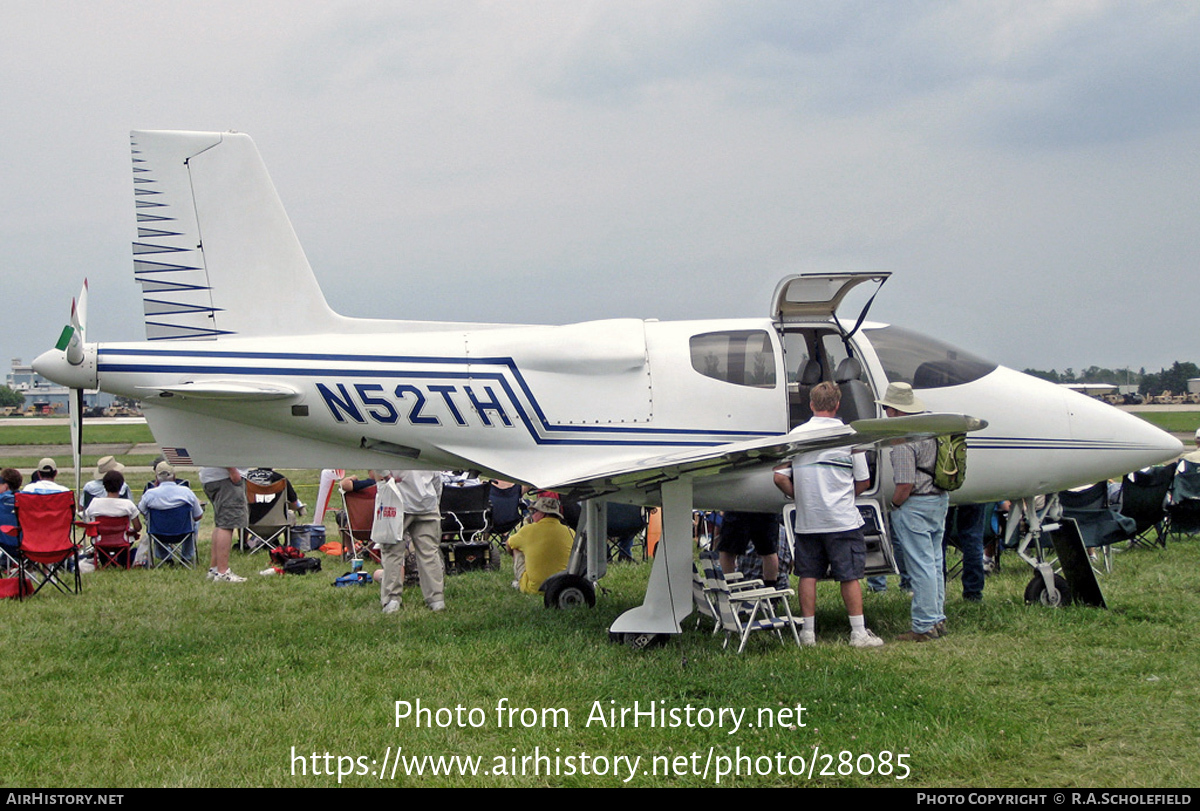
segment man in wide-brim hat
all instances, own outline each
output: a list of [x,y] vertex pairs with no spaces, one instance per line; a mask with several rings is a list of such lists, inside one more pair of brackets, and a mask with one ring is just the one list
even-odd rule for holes
[[[897,640],[921,642],[938,639],[945,631],[943,558],[942,541],[948,505],[948,494],[934,485],[933,472],[937,457],[937,442],[932,438],[894,446],[890,452],[894,483],[890,515],[893,539],[900,546],[912,585],[911,630],[898,636]],[[925,405],[914,393],[910,383],[890,383],[883,398],[877,400],[890,418],[925,412]]]

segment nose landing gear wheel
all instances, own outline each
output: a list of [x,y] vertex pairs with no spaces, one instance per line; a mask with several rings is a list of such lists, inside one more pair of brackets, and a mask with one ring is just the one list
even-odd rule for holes
[[1043,577],[1038,573],[1030,582],[1025,591],[1025,601],[1027,605],[1039,604],[1050,607],[1059,607],[1070,605],[1072,601],[1072,597],[1069,585],[1063,577],[1057,574],[1053,576],[1055,595],[1048,591]]

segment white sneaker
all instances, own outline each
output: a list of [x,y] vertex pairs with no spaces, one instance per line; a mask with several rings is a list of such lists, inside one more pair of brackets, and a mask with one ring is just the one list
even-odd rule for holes
[[445,605],[444,601],[435,601],[429,605],[430,610],[434,612],[439,612],[445,610]]
[[392,614],[398,612],[401,607],[401,603],[396,600],[392,600],[382,607],[382,613],[387,614]]
[[861,631],[852,631],[850,639],[850,646],[858,648],[871,648],[883,646],[884,641],[868,629],[864,629]]
[[223,572],[215,573],[212,578],[213,582],[220,582],[239,583],[246,582],[246,578],[237,575],[230,570]]
[[807,630],[801,630],[799,633],[800,646],[816,646],[815,632]]
[[210,567],[206,575],[206,580],[212,581],[217,577],[218,573],[216,567]]
[[259,576],[276,576],[279,572],[273,567],[269,567],[259,572]]
[[519,581],[515,580],[511,582],[511,587],[515,590],[519,590],[520,586],[520,585]]

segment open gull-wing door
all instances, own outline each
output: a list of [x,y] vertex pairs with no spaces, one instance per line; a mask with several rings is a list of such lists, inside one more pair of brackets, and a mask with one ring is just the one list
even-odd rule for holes
[[[836,312],[847,294],[862,283],[873,282],[877,285],[875,293],[890,276],[890,271],[854,271],[853,272],[796,274],[783,278],[777,286],[772,300],[772,317],[779,326],[803,322],[825,322],[832,319],[842,328],[836,318]],[[864,319],[875,296],[874,293],[861,310],[854,327],[848,333],[842,329],[843,335],[847,337],[855,332]]]

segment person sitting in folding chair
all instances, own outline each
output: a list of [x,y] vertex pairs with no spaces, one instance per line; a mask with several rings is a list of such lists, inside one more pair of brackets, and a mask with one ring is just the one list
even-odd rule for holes
[[114,544],[97,544],[96,555],[96,564],[98,569],[103,565],[119,565],[128,569],[129,549],[132,541],[137,539],[142,529],[138,507],[121,493],[128,492],[123,473],[114,469],[104,474],[102,481],[105,491],[105,496],[93,498],[84,512],[84,516],[87,521],[96,521],[101,518],[125,518],[129,522],[123,549],[119,537]]
[[[280,482],[286,482],[286,504],[299,515],[303,513],[305,506],[299,499],[290,481],[284,476],[271,468],[256,468],[249,471],[245,477],[247,481],[260,487],[270,487]],[[270,509],[266,503],[255,503],[250,506],[250,518],[251,524],[255,524],[263,518]]]
[[58,471],[55,461],[51,458],[42,458],[35,473],[37,474],[36,478],[31,479],[31,482],[23,487],[21,491],[38,494],[46,494],[69,491],[66,487],[55,482]]
[[[81,590],[79,548],[72,538],[72,526],[75,515],[74,493],[66,489],[39,492],[27,486],[15,496],[18,518],[21,524],[20,563],[18,596],[23,598],[28,593],[35,595],[48,583],[64,593],[80,594]],[[36,575],[40,581],[37,586],[27,591],[25,585]]]
[[19,471],[13,468],[5,468],[0,473],[0,566],[6,571],[17,567],[20,538],[20,530],[15,508],[15,493],[21,488],[23,477]]
[[270,550],[289,543],[289,528],[295,523],[295,516],[288,512],[289,507],[298,515],[305,509],[287,478],[270,468],[255,468],[245,475],[249,512],[249,521],[244,540],[252,544],[251,551],[262,549]]
[[[203,507],[195,493],[176,479],[174,468],[164,460],[155,467],[156,483],[144,493],[138,505],[139,511],[147,516],[147,537],[150,547],[147,552],[146,565],[153,566],[171,559],[189,567],[195,558],[195,529],[203,513]],[[165,514],[183,507],[187,508],[191,523],[187,527],[181,518],[170,523]]]
[[[148,491],[156,486],[159,482],[156,475],[150,481],[145,483],[142,491],[143,495]],[[165,456],[160,454],[153,460],[152,469],[157,472],[160,464],[166,462]],[[179,479],[176,475],[172,480],[182,486],[190,489],[190,481],[183,479]]]
[[[124,466],[111,455],[100,458],[97,464],[97,469],[93,479],[85,484],[82,489],[79,507],[81,511],[85,511],[94,499],[104,497],[106,493],[103,478],[110,471],[124,472]],[[120,497],[132,501],[132,496],[129,486],[125,483],[120,493]]]
[[365,479],[352,475],[346,476],[337,485],[342,494],[344,509],[337,514],[337,522],[344,555],[349,558],[358,559],[369,557],[377,562],[382,563],[380,549],[372,543],[371,537],[375,513],[375,500],[377,492],[376,471],[368,470]]

